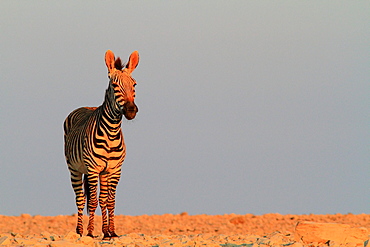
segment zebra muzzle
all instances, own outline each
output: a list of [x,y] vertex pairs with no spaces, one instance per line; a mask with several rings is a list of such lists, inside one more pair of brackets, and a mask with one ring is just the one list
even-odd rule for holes
[[134,102],[127,102],[123,105],[122,112],[123,114],[127,120],[131,120],[135,118],[137,111],[138,113],[138,108]]

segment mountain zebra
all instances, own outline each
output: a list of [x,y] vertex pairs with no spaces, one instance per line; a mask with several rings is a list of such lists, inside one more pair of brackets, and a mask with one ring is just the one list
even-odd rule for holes
[[[115,232],[114,219],[115,197],[116,187],[119,181],[121,173],[121,166],[125,158],[126,149],[121,128],[122,117],[123,115],[129,120],[135,118],[138,108],[134,102],[135,96],[135,88],[136,83],[131,74],[137,66],[139,61],[139,56],[136,50],[130,55],[129,60],[126,65],[123,65],[119,56],[116,60],[112,51],[108,50],[105,55],[105,62],[108,69],[109,84],[105,94],[105,98],[103,104],[98,107],[83,107],[75,110],[69,114],[64,123],[64,139],[65,157],[71,176],[71,180],[72,186],[76,195],[76,203],[78,211],[78,216],[76,232],[82,236],[83,232],[83,225],[82,221],[83,211],[86,202],[89,215],[88,234],[86,235],[93,237],[94,223],[94,215],[98,204],[97,193],[97,188],[98,180],[100,180],[100,189],[99,202],[102,213],[102,229],[105,239],[118,236]],[[81,179],[84,173],[84,181]],[[109,220],[107,218],[107,211]]]

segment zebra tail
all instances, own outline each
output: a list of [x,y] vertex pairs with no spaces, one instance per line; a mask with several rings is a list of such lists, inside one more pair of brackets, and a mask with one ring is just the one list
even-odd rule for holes
[[84,189],[86,201],[86,208],[88,215],[89,213],[89,209],[90,193],[89,186],[88,175],[84,174],[83,177],[84,175]]

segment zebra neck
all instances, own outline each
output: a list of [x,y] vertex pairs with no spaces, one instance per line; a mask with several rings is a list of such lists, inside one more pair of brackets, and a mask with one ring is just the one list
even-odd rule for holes
[[115,96],[112,88],[109,86],[107,90],[106,89],[105,99],[102,105],[102,116],[108,120],[112,124],[116,124],[120,126],[122,121],[122,113],[115,99]]

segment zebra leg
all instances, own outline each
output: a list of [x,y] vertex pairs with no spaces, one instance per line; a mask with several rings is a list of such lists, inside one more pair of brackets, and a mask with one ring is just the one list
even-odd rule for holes
[[85,193],[89,193],[90,194],[86,197],[90,199],[89,200],[88,204],[89,220],[88,226],[87,228],[88,232],[87,236],[93,237],[94,223],[95,210],[96,210],[98,202],[97,197],[97,186],[99,175],[95,173],[91,174],[88,174],[89,191]]
[[107,206],[109,218],[109,233],[111,237],[118,237],[118,236],[115,232],[114,218],[115,202],[116,187],[117,187],[120,178],[121,172],[120,170],[115,173],[116,174],[111,174],[111,175],[108,182],[108,201]]
[[99,203],[101,208],[102,216],[102,231],[104,235],[103,239],[106,240],[106,239],[110,239],[110,235],[108,231],[107,212],[107,207],[108,189],[107,182],[108,174],[101,174],[100,177],[100,190]]
[[85,197],[83,190],[82,183],[83,185],[82,178],[82,173],[79,172],[72,169],[70,169],[72,186],[74,190],[76,197],[75,199],[78,212],[78,216],[76,229],[76,233],[82,236],[83,232],[83,224],[82,220],[83,216],[83,210],[86,202]]

